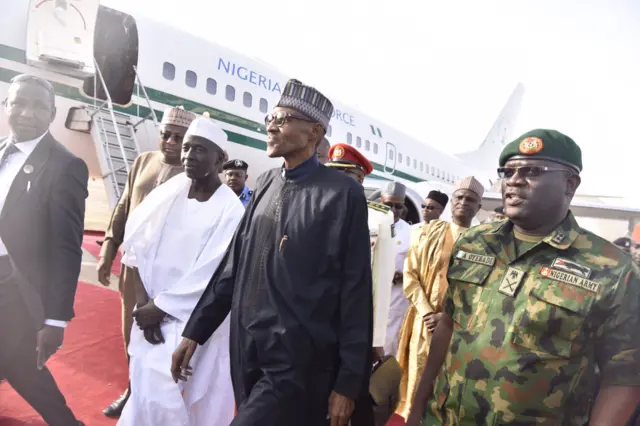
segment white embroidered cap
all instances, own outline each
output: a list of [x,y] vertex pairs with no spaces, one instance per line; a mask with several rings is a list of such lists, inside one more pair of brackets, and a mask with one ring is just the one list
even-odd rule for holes
[[205,139],[215,144],[223,150],[227,149],[228,138],[226,133],[219,125],[209,118],[199,117],[192,121],[185,134],[185,138],[188,136],[197,136]]

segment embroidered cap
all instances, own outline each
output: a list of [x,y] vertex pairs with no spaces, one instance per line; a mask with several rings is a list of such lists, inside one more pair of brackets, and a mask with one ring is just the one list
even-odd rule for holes
[[381,191],[381,195],[385,195],[400,198],[406,198],[406,186],[399,182],[392,181],[385,184]]
[[481,199],[484,193],[484,187],[475,177],[471,176],[467,176],[461,180],[456,183],[454,189],[454,193],[459,190],[463,189],[467,189],[477,194]]
[[185,139],[189,136],[195,136],[200,137],[209,141],[216,145],[223,150],[226,150],[226,148],[228,137],[224,130],[212,120],[204,117],[199,117],[192,121],[188,128],[187,132],[185,134]]
[[449,199],[447,195],[441,192],[436,190],[431,190],[428,194],[426,198],[429,199],[436,201],[439,204],[444,208],[447,204]]
[[317,90],[311,86],[307,86],[295,79],[291,79],[286,84],[279,101],[276,107],[290,108],[321,124],[326,132],[328,128],[330,119],[333,113],[334,108],[330,100]]
[[183,107],[170,107],[165,110],[162,119],[161,124],[163,125],[167,124],[172,125],[188,128],[193,120],[195,120],[197,116],[193,113],[189,111],[185,111]]

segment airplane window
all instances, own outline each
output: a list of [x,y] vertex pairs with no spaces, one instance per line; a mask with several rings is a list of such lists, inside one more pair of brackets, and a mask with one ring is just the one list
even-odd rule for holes
[[389,160],[394,160],[394,152],[391,150],[389,150],[388,153]]
[[403,155],[400,153],[398,153],[398,160],[401,164],[403,160]]
[[251,93],[247,92],[244,92],[243,97],[243,103],[245,107],[250,108],[251,108],[252,104],[252,97]]
[[227,100],[233,102],[235,99],[235,89],[233,86],[229,85],[226,86],[226,91],[225,96]]
[[185,76],[185,82],[188,87],[195,88],[197,84],[197,76],[195,72],[188,70],[187,69]]
[[366,151],[370,151],[371,147],[370,145],[370,141],[369,140],[365,140],[365,149]]
[[376,154],[378,153],[378,144],[374,142],[373,147],[373,153]]
[[332,127],[330,124],[327,130],[326,135],[326,136],[331,137],[332,133]]
[[409,166],[410,168],[411,164],[411,160],[409,156],[407,154],[406,158],[406,162],[407,166]]
[[418,166],[417,165],[417,161],[414,157],[413,162],[413,168],[417,170]]
[[268,109],[268,102],[266,99],[262,98],[261,98],[259,102],[259,108],[260,112],[265,113],[267,113]]
[[206,89],[209,94],[215,95],[217,92],[217,81],[211,78],[207,78],[206,85]]
[[362,144],[362,141],[361,137],[358,136],[356,139],[356,146],[357,148],[361,148]]
[[163,77],[166,79],[171,81],[175,79],[175,73],[176,69],[174,64],[168,62],[164,62],[163,67]]
[[352,143],[352,135],[351,133],[347,133],[347,142],[350,146]]
[[420,162],[420,170],[421,172],[424,171],[424,163],[422,162]]

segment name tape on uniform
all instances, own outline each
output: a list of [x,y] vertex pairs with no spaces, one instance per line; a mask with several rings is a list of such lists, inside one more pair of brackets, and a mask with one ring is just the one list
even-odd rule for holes
[[459,250],[456,255],[456,258],[488,266],[493,266],[495,263],[495,257],[482,255],[471,253],[461,250]]
[[540,269],[540,275],[557,281],[579,287],[586,290],[594,293],[598,293],[600,288],[600,283],[583,278],[566,272],[558,271],[549,267],[545,266]]

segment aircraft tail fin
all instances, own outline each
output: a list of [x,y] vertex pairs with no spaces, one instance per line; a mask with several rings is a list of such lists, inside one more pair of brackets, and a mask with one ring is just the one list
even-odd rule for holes
[[515,137],[513,133],[515,123],[519,113],[524,92],[524,87],[522,83],[518,83],[483,142],[480,145],[476,150],[455,155],[475,168],[488,171],[497,168],[498,158],[500,153],[505,145]]

